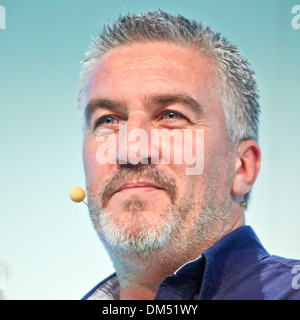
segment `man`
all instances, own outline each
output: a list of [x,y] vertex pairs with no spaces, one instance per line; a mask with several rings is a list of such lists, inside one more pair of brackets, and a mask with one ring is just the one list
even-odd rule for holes
[[[78,99],[84,130],[83,157],[90,214],[96,230],[109,254],[116,272],[93,289],[82,299],[296,299],[300,297],[295,285],[295,269],[300,262],[271,256],[265,250],[250,227],[245,225],[244,211],[248,204],[250,191],[259,173],[261,153],[258,143],[258,128],[259,106],[254,73],[235,46],[200,23],[159,11],[122,17],[106,28],[94,43],[83,64],[82,81]],[[156,131],[169,134],[169,140],[160,139],[153,142]],[[194,162],[185,156],[188,151],[195,155]]]

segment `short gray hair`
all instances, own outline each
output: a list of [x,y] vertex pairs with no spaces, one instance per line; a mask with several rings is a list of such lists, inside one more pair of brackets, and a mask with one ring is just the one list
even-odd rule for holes
[[93,39],[91,47],[82,63],[81,84],[78,94],[78,104],[82,118],[87,101],[87,89],[90,77],[102,56],[110,50],[116,47],[135,42],[156,41],[163,41],[197,48],[215,63],[215,81],[223,107],[228,138],[229,141],[234,142],[250,139],[258,141],[258,128],[260,108],[258,101],[258,92],[253,70],[251,69],[248,61],[240,55],[238,48],[219,33],[214,32],[208,27],[194,20],[186,18],[180,15],[174,16],[162,10],[148,12],[137,15],[133,14],[121,16],[116,20],[105,25],[98,39]]

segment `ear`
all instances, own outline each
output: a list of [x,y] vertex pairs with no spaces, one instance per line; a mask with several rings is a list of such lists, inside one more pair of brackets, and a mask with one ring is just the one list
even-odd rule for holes
[[256,180],[260,169],[261,155],[261,151],[259,146],[257,142],[253,140],[245,140],[240,143],[236,148],[235,175],[232,185],[231,191],[233,195],[243,195],[247,193],[251,188]]

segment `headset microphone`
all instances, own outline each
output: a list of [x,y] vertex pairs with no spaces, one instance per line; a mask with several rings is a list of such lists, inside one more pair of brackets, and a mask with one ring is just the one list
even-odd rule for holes
[[84,203],[87,205],[88,204],[84,202],[85,196],[85,191],[80,187],[76,186],[71,189],[69,194],[72,201],[76,202],[77,203],[83,202]]

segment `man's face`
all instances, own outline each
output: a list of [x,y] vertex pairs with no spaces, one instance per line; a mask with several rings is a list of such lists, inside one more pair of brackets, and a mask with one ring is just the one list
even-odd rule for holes
[[[223,110],[213,79],[213,66],[211,61],[196,50],[174,44],[161,42],[147,42],[122,46],[111,50],[100,60],[90,80],[88,95],[87,121],[83,149],[83,155],[90,211],[98,233],[111,250],[124,249],[131,251],[153,251],[183,243],[191,247],[199,241],[206,241],[226,233],[230,221],[231,203],[230,192],[234,174],[233,163],[232,146],[228,143]],[[179,163],[174,160],[179,146],[175,139],[170,139],[170,161],[164,161],[163,151],[166,147],[163,142],[151,146],[151,133],[155,129],[176,130],[176,135],[189,138],[189,150],[197,155],[197,132],[203,132],[204,152],[203,156],[204,170],[199,174],[187,174],[187,168],[195,167],[182,156],[183,162]],[[127,138],[136,128],[146,133],[147,148],[139,149],[138,156],[151,163],[151,148],[156,150],[159,160],[154,164],[122,162],[127,155],[127,161],[138,143]],[[112,152],[115,156],[116,163],[104,163],[99,160],[99,149],[111,136],[115,136],[116,144],[111,144]],[[126,124],[127,131],[122,130]]]

